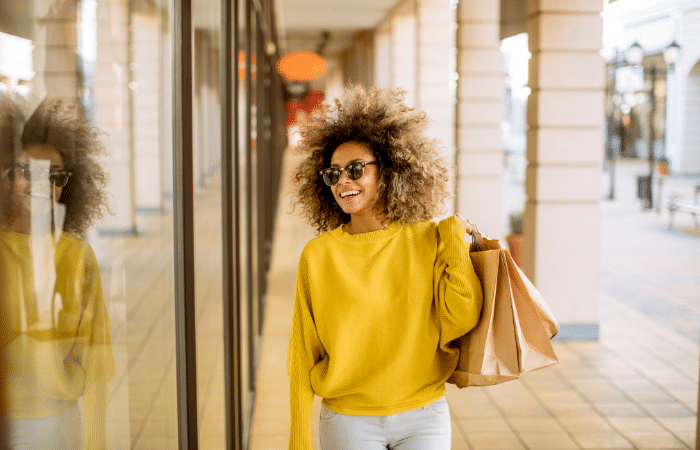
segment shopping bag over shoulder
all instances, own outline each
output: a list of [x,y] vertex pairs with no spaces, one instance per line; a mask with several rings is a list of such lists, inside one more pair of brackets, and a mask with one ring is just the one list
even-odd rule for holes
[[549,340],[558,332],[559,327],[544,299],[513,261],[507,250],[503,249],[499,241],[484,237],[474,228],[469,256],[482,285],[484,300],[481,316],[477,326],[468,333],[453,342],[461,351],[456,369],[447,381],[461,387],[494,385],[517,378],[522,373],[556,364],[558,360]]

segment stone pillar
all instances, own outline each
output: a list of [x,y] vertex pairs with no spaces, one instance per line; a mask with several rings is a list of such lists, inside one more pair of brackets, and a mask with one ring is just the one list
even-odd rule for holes
[[161,173],[160,169],[162,165],[161,125],[163,121],[161,115],[161,66],[163,59],[161,55],[161,41],[160,18],[155,10],[150,14],[146,12],[136,13],[132,16],[131,44],[133,60],[131,66],[131,75],[134,85],[133,93],[134,161],[136,201],[137,210],[144,212],[159,212],[163,210],[162,203],[163,195]]
[[35,0],[34,5],[34,70],[36,74],[32,82],[33,94],[32,105],[36,106],[46,96],[53,98],[62,98],[68,101],[76,101],[78,97],[78,68],[76,64],[76,55],[78,43],[78,34],[77,30],[78,10],[75,1]]
[[[455,116],[454,93],[450,85],[450,77],[453,72],[454,48],[455,11],[443,0],[416,0],[416,74],[416,106],[426,112],[429,119],[428,136],[438,141],[443,149],[446,160],[453,164],[454,158],[454,120]],[[453,203],[450,202],[447,214],[453,213]]]
[[391,46],[390,87],[400,88],[406,91],[405,103],[410,106],[415,106],[416,78],[416,48],[415,44],[416,34],[415,14],[413,1],[404,1],[391,13],[390,22]]
[[126,235],[136,233],[136,219],[133,165],[133,135],[130,96],[130,51],[129,6],[127,0],[109,0],[97,3],[97,52],[95,66],[94,104],[95,112],[95,125],[105,133],[102,138],[109,155],[104,161],[104,166],[110,177],[110,183],[107,189],[110,194],[110,210],[116,214],[105,214],[103,219],[99,224],[100,233],[104,235]]
[[460,0],[457,12],[457,69],[458,73],[457,94],[457,122],[456,145],[457,149],[456,200],[456,211],[479,226],[484,233],[498,238],[503,234],[501,222],[503,150],[500,126],[504,116],[504,66],[500,46],[500,0]]
[[391,33],[388,19],[384,20],[375,31],[374,36],[374,85],[383,88],[391,86],[391,72],[389,62],[391,58]]
[[603,155],[604,63],[599,53],[602,43],[602,3],[598,0],[527,0],[526,7],[529,48],[532,55],[529,72],[529,85],[532,91],[528,103],[526,194],[527,198],[524,225],[524,272],[532,280],[549,304],[562,327],[559,338],[583,340],[598,339],[599,255],[599,237],[602,159]]

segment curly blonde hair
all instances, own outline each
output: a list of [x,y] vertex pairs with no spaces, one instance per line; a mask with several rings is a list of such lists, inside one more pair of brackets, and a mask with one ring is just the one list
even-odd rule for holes
[[366,90],[359,86],[349,86],[333,105],[326,105],[324,116],[314,118],[301,132],[302,139],[297,146],[307,156],[299,165],[293,178],[296,188],[293,196],[295,205],[301,205],[301,214],[319,233],[331,230],[350,221],[350,215],[343,212],[336,202],[329,186],[324,183],[318,171],[330,166],[331,157],[338,146],[347,142],[361,143],[369,148],[378,162],[379,174],[376,208],[385,216],[387,223],[396,222],[402,225],[431,219],[443,213],[445,200],[451,195],[448,173],[436,142],[425,135],[428,120],[425,113],[406,106],[403,102],[405,92],[399,89],[387,89],[373,88]]
[[62,192],[59,202],[66,206],[66,215],[63,229],[80,237],[95,220],[103,217],[103,211],[108,208],[106,189],[108,182],[108,176],[96,158],[107,153],[99,138],[99,130],[91,126],[90,122],[82,117],[76,104],[57,99],[45,99],[28,119],[24,127],[21,139],[23,148],[33,145],[49,145],[57,149],[62,158],[65,169],[73,173]]

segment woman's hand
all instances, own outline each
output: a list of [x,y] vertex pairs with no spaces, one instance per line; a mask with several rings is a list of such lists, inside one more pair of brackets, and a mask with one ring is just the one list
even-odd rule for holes
[[466,219],[465,219],[461,216],[459,214],[455,214],[455,216],[461,220],[462,220],[465,225],[466,234],[471,235],[472,231],[472,226],[470,222]]

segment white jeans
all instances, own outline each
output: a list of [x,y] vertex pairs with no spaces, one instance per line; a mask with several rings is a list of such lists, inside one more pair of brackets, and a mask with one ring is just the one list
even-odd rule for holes
[[318,450],[449,450],[451,446],[451,426],[449,408],[446,399],[443,397],[431,404],[417,409],[389,416],[365,416],[347,415],[336,413],[322,406],[320,418],[318,441]]
[[83,448],[84,443],[82,420],[79,407],[75,407],[65,413],[58,416],[43,418],[20,419],[10,420],[8,424],[10,448],[17,450],[78,450]]

